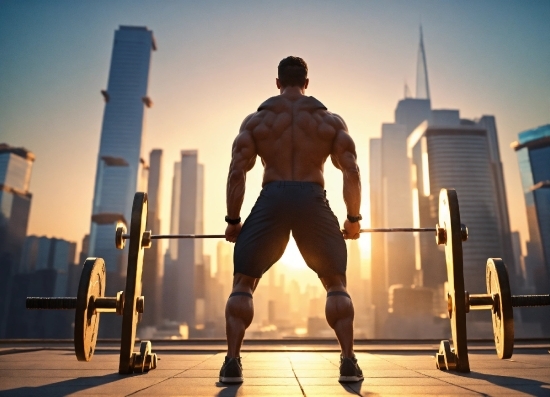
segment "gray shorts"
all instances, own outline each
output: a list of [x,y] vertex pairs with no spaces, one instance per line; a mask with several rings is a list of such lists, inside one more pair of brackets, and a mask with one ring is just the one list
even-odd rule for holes
[[320,277],[338,274],[345,275],[347,260],[347,248],[337,219],[330,208],[323,187],[313,182],[275,181],[264,186],[250,214],[244,223],[234,249],[234,273],[239,273],[259,279],[284,254],[291,232],[306,263]]

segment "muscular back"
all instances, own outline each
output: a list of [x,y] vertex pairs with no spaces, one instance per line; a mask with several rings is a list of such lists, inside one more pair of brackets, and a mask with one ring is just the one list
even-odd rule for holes
[[261,158],[264,168],[263,184],[278,180],[314,182],[324,186],[323,169],[328,156],[332,157],[333,162],[336,167],[343,170],[348,166],[355,166],[355,148],[353,142],[349,136],[344,122],[339,116],[328,111],[324,105],[314,98],[302,95],[286,95],[282,94],[269,99],[262,104],[257,111],[245,119],[233,146],[232,171],[248,171],[254,164],[256,155]]

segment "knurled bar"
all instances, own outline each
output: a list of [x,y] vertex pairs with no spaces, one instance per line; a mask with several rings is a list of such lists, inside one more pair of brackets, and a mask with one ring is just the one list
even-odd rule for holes
[[376,228],[372,229],[360,229],[361,234],[362,233],[381,232],[435,232],[437,228]]
[[[434,228],[375,228],[373,229],[360,229],[360,233],[387,232],[434,232],[437,230]],[[164,235],[151,235],[150,238],[153,239],[181,239],[204,238],[225,238],[225,235],[208,235],[186,234],[168,234]],[[130,235],[125,233],[122,237],[125,239],[129,239]]]
[[195,238],[225,238],[225,235],[206,235],[184,234],[171,234],[169,235],[151,235],[151,239],[176,239]]
[[77,302],[77,298],[73,297],[26,297],[26,309],[40,309],[61,310],[65,310],[76,309]]
[[511,297],[512,305],[514,307],[524,307],[545,306],[550,306],[550,295],[518,295]]

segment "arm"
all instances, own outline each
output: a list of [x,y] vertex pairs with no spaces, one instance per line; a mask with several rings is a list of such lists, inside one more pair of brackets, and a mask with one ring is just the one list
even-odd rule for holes
[[[244,199],[246,178],[246,174],[255,164],[257,154],[255,145],[250,131],[247,127],[249,122],[253,115],[250,115],[244,120],[238,135],[233,143],[232,150],[232,157],[227,182],[226,194],[227,216],[232,219],[239,218],[242,204]],[[226,231],[226,241],[235,242],[241,229],[241,223],[234,225],[228,224]]]
[[[340,169],[343,174],[343,194],[345,203],[347,210],[347,214],[355,217],[360,214],[361,194],[361,184],[359,168],[357,164],[357,157],[354,143],[348,132],[344,122],[339,116],[334,115],[336,121],[337,135],[333,144],[333,149],[331,155],[331,159],[336,168]],[[359,238],[360,222],[351,223],[347,218],[344,224],[344,237],[354,239]]]

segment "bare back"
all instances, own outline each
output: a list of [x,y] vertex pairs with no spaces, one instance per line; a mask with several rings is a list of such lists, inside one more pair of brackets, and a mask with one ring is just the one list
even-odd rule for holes
[[[240,150],[239,140],[246,146],[253,145],[254,149],[246,152],[251,155],[257,155],[261,158],[264,168],[263,184],[281,180],[315,182],[324,187],[323,169],[325,161],[330,154],[339,158],[335,144],[338,137],[342,136],[340,140],[346,141],[348,147],[355,155],[354,147],[349,147],[349,137],[346,125],[340,117],[328,111],[324,105],[315,98],[302,95],[283,95],[270,98],[261,105],[256,113],[251,114],[244,121],[236,141],[234,149]],[[240,153],[232,153],[238,157]]]
[[[238,219],[244,198],[247,171],[254,167],[257,156],[261,158],[264,168],[263,185],[275,181],[291,181],[312,182],[324,187],[324,165],[329,155],[335,167],[342,171],[344,200],[348,214],[354,216],[358,214],[361,200],[361,185],[355,145],[349,134],[345,123],[341,117],[328,111],[323,104],[314,98],[289,90],[264,102],[256,112],[246,117],[233,144],[231,161],[227,183],[227,216],[231,219]],[[233,229],[230,223],[226,238],[234,243],[239,232],[239,226]],[[352,230],[347,221],[343,224],[345,229]],[[360,235],[356,231],[348,235],[356,238]],[[357,228],[359,224],[355,222],[353,228]]]

